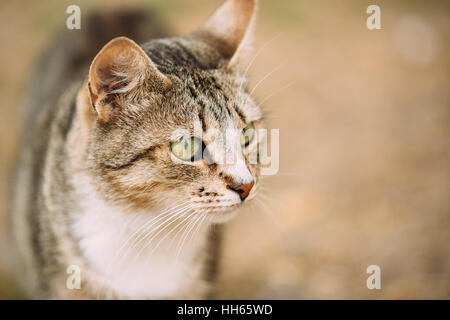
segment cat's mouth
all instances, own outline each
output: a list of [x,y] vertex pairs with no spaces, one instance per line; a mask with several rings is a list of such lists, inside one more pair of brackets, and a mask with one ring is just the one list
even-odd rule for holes
[[245,198],[239,197],[238,199],[227,197],[220,199],[210,199],[212,198],[207,199],[199,198],[195,199],[194,202],[196,204],[198,213],[206,215],[211,221],[216,223],[220,223],[228,221],[237,215],[241,207],[246,205],[249,201],[254,198],[256,189],[253,191],[248,198],[246,196]]
[[202,213],[207,215],[211,221],[211,222],[216,223],[223,223],[228,221],[235,217],[242,206],[243,202],[239,203],[237,203],[226,205],[222,205],[206,206],[201,209]]

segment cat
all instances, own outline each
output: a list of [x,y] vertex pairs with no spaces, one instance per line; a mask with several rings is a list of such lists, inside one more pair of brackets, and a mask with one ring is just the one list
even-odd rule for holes
[[[50,53],[40,68],[29,98],[28,120],[17,164],[11,214],[12,226],[21,262],[19,269],[28,297],[46,299],[200,299],[213,297],[220,247],[220,224],[236,216],[239,208],[256,194],[260,180],[259,165],[248,160],[250,152],[257,152],[258,138],[254,137],[263,117],[262,112],[248,92],[246,74],[253,35],[256,6],[256,0],[228,0],[198,29],[183,37],[151,39],[140,45],[125,36],[115,37],[97,53],[88,70],[82,67],[81,58],[64,65]],[[227,151],[243,161],[225,162],[217,159],[225,146],[222,140],[207,133],[216,130],[223,132],[230,128],[238,132]],[[76,74],[82,74],[83,78],[78,81]]]

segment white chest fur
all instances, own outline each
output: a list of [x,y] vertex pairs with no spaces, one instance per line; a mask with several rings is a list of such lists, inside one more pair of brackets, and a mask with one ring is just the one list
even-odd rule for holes
[[[80,201],[80,212],[73,226],[73,232],[79,240],[79,247],[88,264],[98,276],[104,287],[113,289],[120,296],[133,299],[152,298],[165,298],[176,297],[177,293],[198,277],[201,268],[195,265],[195,258],[207,229],[200,231],[202,235],[195,235],[196,240],[185,245],[180,253],[176,256],[176,239],[166,238],[162,241],[150,241],[153,236],[149,236],[142,241],[138,242],[139,237],[134,237],[139,233],[139,229],[155,215],[154,213],[143,213],[138,216],[124,213],[104,203],[96,194],[89,182],[88,177],[79,177],[74,185],[76,186]],[[163,232],[157,239],[162,239]]]

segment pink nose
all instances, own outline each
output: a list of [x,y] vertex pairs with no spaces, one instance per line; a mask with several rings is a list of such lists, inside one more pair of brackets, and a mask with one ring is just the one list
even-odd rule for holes
[[235,187],[228,185],[228,188],[238,193],[242,201],[244,201],[248,196],[250,192],[254,185],[254,181],[251,182],[247,184],[243,184],[236,187]]

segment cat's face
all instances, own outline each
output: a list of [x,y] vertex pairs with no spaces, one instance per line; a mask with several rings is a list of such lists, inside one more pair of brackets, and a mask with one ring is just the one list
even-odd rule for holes
[[[172,212],[183,211],[194,216],[198,213],[208,214],[215,223],[228,220],[236,209],[254,196],[259,180],[259,170],[257,162],[258,137],[257,130],[261,123],[262,112],[247,92],[242,70],[238,68],[236,52],[241,45],[253,13],[245,12],[248,16],[247,26],[235,27],[237,33],[243,28],[239,41],[232,39],[224,52],[224,39],[211,32],[211,17],[207,31],[201,29],[188,37],[152,41],[140,47],[129,39],[119,38],[112,41],[98,54],[91,67],[89,83],[90,100],[96,112],[91,124],[88,152],[88,167],[99,192],[106,201],[131,211],[167,210]],[[230,1],[235,6],[240,1]]]

